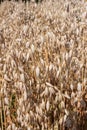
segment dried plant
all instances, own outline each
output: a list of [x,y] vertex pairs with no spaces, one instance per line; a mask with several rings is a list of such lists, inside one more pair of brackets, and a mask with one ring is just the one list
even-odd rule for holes
[[23,2],[5,1],[0,5],[0,129],[3,130],[65,130],[86,130],[87,126],[87,3],[83,0],[77,1],[79,0],[63,0],[59,1],[55,0],[46,1],[46,0],[41,3],[36,4],[35,2],[26,3],[26,6]]

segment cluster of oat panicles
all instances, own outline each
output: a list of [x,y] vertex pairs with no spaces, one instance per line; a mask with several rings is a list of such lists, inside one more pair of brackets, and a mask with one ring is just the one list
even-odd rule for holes
[[87,130],[87,3],[82,0],[55,0],[45,1],[43,0],[42,3],[37,4],[33,2],[27,3],[17,2],[9,1],[11,2],[4,1],[0,6],[0,130],[63,130]]

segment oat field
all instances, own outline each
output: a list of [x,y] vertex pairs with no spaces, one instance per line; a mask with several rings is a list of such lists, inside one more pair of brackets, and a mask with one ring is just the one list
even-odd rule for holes
[[27,2],[26,4],[20,1],[19,2],[11,1],[5,1],[0,4],[0,130],[87,130],[87,3],[83,0],[43,0],[42,2],[37,4],[34,2]]

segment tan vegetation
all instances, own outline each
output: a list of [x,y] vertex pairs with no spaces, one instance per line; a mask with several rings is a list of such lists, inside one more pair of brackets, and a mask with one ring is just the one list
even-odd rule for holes
[[45,2],[39,3],[38,5],[32,2],[25,4],[21,2],[10,2],[4,1],[0,6],[0,126],[0,130],[52,130],[56,129],[61,130],[87,130],[87,3],[84,3],[83,0],[78,1],[78,0],[65,1],[63,0],[59,1],[55,0],[54,1],[50,0]]

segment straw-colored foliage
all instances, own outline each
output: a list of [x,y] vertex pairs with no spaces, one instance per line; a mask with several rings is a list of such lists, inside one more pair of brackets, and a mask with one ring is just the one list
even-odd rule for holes
[[27,3],[25,4],[21,2],[10,2],[4,1],[0,6],[0,126],[0,130],[52,130],[56,129],[61,130],[87,130],[87,4],[82,0],[48,0],[44,2],[44,0],[42,2],[37,4],[33,2]]

